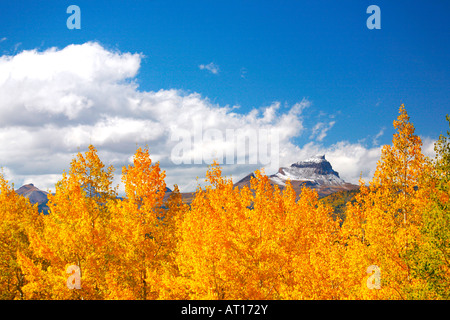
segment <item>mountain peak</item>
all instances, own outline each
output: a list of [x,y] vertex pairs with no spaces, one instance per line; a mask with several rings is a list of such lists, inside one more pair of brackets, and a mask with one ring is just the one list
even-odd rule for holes
[[325,160],[325,154],[317,154],[313,156],[306,160],[304,161],[320,161]]
[[307,181],[311,184],[322,185],[342,185],[346,182],[340,178],[338,172],[334,171],[329,161],[326,160],[324,154],[318,154],[304,160],[294,163],[289,167],[283,167],[274,175],[270,176],[272,181],[278,184],[284,185],[287,180],[303,181]]
[[325,159],[325,155],[323,154],[317,154],[305,160],[302,160],[292,164],[291,166],[303,165],[306,163],[316,163],[329,162]]
[[48,201],[47,196],[48,193],[39,189],[36,187],[31,183],[30,184],[24,185],[19,188],[15,192],[20,195],[28,198],[32,204],[36,203],[43,204],[41,203],[46,203]]
[[[299,195],[304,187],[316,190],[320,197],[328,195],[338,191],[349,190],[353,190],[358,188],[358,186],[347,182],[340,178],[338,172],[334,171],[329,161],[326,159],[324,154],[316,154],[304,160],[299,161],[290,165],[289,167],[280,167],[277,173],[269,176],[269,180],[272,185],[277,185],[282,189],[286,187],[286,183],[289,179],[293,188],[297,195]],[[251,188],[250,179],[255,176],[254,173],[250,173],[233,185],[239,188],[246,186]]]
[[27,193],[34,191],[40,191],[39,189],[34,186],[35,185],[31,183],[22,186],[18,189],[15,191],[20,194]]

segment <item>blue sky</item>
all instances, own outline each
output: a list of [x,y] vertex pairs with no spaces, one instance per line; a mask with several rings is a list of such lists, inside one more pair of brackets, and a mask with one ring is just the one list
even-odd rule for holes
[[[96,1],[1,1],[0,9],[0,54],[10,56],[25,50],[37,49],[43,51],[51,47],[63,48],[71,44],[81,44],[94,40],[110,51],[138,53],[143,55],[135,80],[142,92],[175,89],[198,94],[219,106],[241,106],[236,112],[244,114],[253,109],[268,106],[277,100],[286,109],[306,98],[312,106],[304,110],[302,123],[310,132],[292,138],[294,143],[301,147],[312,139],[314,126],[320,122],[331,126],[320,142],[324,149],[340,141],[365,144],[367,148],[391,142],[393,130],[392,125],[401,103],[405,104],[418,133],[422,136],[435,139],[447,129],[445,116],[450,110],[449,100],[450,76],[450,28],[448,21],[450,2],[441,0],[419,1],[346,0],[340,1],[235,1],[231,0],[223,1],[124,1],[120,0]],[[367,7],[373,3],[381,8],[381,30],[370,30],[366,27]],[[72,3],[81,8],[81,30],[70,30],[65,26],[68,15],[65,10]],[[199,65],[215,65],[218,71],[213,73]]]

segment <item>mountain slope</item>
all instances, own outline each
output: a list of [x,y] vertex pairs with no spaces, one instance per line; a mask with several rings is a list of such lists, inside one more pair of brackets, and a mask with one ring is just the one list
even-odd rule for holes
[[[276,174],[269,176],[270,181],[272,185],[278,185],[280,189],[284,189],[287,181],[290,181],[297,195],[300,195],[302,187],[307,187],[316,190],[321,198],[334,193],[342,191],[358,190],[359,186],[346,182],[339,177],[339,173],[334,170],[329,162],[326,160],[324,155],[317,155],[306,160],[297,162],[288,167],[281,167]],[[31,204],[38,203],[39,211],[47,214],[49,209],[47,205],[48,200],[47,197],[48,193],[37,188],[32,184],[28,184],[23,186],[16,190],[17,193],[30,199]],[[255,177],[254,173],[250,173],[233,185],[241,189],[244,185],[250,187],[251,178]],[[182,193],[183,201],[188,204],[192,202],[195,192],[186,192]],[[166,187],[164,200],[165,202],[173,191]]]
[[[276,174],[269,176],[270,181],[273,185],[277,185],[283,190],[288,180],[289,180],[298,196],[304,186],[316,190],[321,198],[323,197],[339,191],[355,190],[359,186],[346,182],[340,178],[338,172],[334,171],[329,161],[325,160],[325,155],[317,155],[308,159],[294,163],[288,167],[281,167]],[[254,173],[248,175],[236,183],[235,186],[240,187],[246,185],[250,188],[250,180]]]
[[306,160],[297,162],[288,167],[281,167],[278,172],[270,177],[273,182],[280,185],[285,185],[286,180],[297,181],[302,181],[309,182],[310,185],[318,185],[339,186],[344,185],[347,183],[340,178],[338,173],[332,169],[331,164],[326,160],[324,155],[317,155]]
[[48,196],[48,192],[43,191],[39,189],[32,184],[26,184],[28,185],[24,185],[15,191],[16,193],[29,199],[30,203],[33,204],[38,203],[38,207],[39,211],[45,214],[47,214],[49,209],[47,205],[48,199],[47,194]]

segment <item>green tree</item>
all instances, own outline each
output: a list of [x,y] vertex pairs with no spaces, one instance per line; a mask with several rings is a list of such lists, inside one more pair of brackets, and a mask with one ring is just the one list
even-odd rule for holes
[[[435,144],[435,149],[436,155],[434,163],[434,170],[432,179],[434,180],[433,191],[430,196],[431,200],[430,205],[423,211],[423,226],[421,230],[424,239],[424,243],[413,251],[411,257],[414,257],[415,264],[413,269],[414,275],[426,281],[427,285],[423,288],[422,297],[431,298],[450,299],[450,183],[450,129],[446,136],[441,134],[438,141]],[[450,124],[450,116],[447,114],[446,119]]]

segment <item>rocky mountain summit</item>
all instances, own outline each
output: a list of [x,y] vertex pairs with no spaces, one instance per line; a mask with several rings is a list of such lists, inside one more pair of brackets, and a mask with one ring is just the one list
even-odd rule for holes
[[38,208],[40,212],[47,213],[49,209],[47,205],[48,199],[47,194],[48,196],[48,192],[43,191],[39,189],[32,184],[26,184],[28,185],[24,185],[15,191],[16,193],[29,199],[30,203],[33,204],[38,203]]
[[[357,189],[359,186],[345,182],[333,168],[330,162],[326,160],[325,155],[316,155],[308,159],[296,162],[287,167],[281,167],[276,174],[269,176],[270,181],[274,185],[278,185],[282,190],[286,186],[286,182],[289,180],[297,194],[299,194],[303,186],[310,188],[315,189],[321,197],[340,191]],[[239,187],[246,185],[250,187],[250,180],[255,174],[251,173],[239,181],[235,185]]]
[[338,172],[334,171],[329,161],[325,160],[325,155],[317,155],[305,160],[294,163],[289,167],[283,167],[275,174],[270,176],[271,181],[279,185],[285,185],[287,180],[296,181],[303,181],[308,186],[322,186],[326,185],[333,186],[341,186],[347,184],[344,180],[340,178]]
[[[358,189],[360,186],[345,182],[333,168],[330,162],[326,160],[325,155],[316,155],[308,159],[296,162],[287,167],[283,167],[279,168],[278,172],[269,176],[270,181],[272,185],[278,185],[280,189],[284,189],[288,180],[290,181],[298,196],[304,186],[316,190],[321,198],[339,191],[348,191]],[[48,199],[47,197],[48,193],[37,188],[32,184],[27,184],[16,190],[17,193],[28,198],[32,204],[38,203],[39,211],[47,214],[49,209],[47,205]],[[233,185],[240,188],[246,185],[250,187],[251,178],[255,177],[254,173],[250,173]],[[182,193],[183,199],[188,204],[192,202],[194,192]],[[166,187],[165,201],[168,198],[172,190]]]

